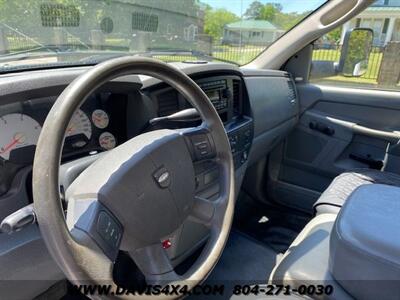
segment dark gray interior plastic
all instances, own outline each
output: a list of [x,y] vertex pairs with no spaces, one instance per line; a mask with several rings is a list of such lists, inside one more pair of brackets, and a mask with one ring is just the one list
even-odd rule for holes
[[36,225],[31,225],[23,230],[10,235],[4,234],[0,234],[0,264],[2,268],[2,272],[0,272],[0,284],[1,298],[10,300],[31,299],[33,295],[38,295],[46,291],[52,285],[58,281],[64,279],[64,275],[53,259],[49,259],[50,254],[44,244],[39,229]]

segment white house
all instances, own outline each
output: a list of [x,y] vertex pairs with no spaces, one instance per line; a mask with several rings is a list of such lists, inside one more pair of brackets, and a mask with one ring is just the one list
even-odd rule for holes
[[344,24],[342,33],[341,42],[342,44],[345,33],[349,28],[360,27],[371,28],[374,32],[374,45],[384,46],[391,41],[400,41],[400,0],[378,0],[372,5],[356,17]]
[[241,20],[236,22],[225,25],[224,29],[222,42],[226,44],[241,45],[239,44],[261,45],[265,45],[274,41],[281,36],[284,32],[269,22],[265,20]]

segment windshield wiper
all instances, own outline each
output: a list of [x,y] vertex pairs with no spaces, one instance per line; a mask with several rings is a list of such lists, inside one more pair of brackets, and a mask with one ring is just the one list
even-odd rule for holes
[[53,56],[59,52],[55,47],[47,46],[38,46],[37,48],[29,49],[7,54],[2,54],[0,57],[0,62],[17,61],[34,58],[40,57]]

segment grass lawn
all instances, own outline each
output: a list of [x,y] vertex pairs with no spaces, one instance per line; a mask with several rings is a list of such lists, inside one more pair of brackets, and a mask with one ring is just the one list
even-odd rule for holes
[[245,45],[241,47],[232,46],[226,45],[221,45],[219,46],[213,46],[213,57],[220,59],[234,62],[239,65],[243,65],[249,63],[261,53],[266,47],[261,46],[257,46]]

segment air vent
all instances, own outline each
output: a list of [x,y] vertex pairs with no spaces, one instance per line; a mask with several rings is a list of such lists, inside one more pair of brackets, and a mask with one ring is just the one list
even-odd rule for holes
[[241,111],[240,105],[241,93],[241,87],[240,89],[241,84],[240,80],[233,80],[233,111],[234,115],[240,115]]
[[158,96],[158,114],[160,117],[169,115],[174,113],[178,111],[179,109],[179,103],[178,96],[176,92],[172,90],[172,91],[167,92],[163,93]]
[[288,85],[288,101],[289,99],[290,103],[295,104],[297,99],[296,94],[294,83],[290,80],[287,81]]

